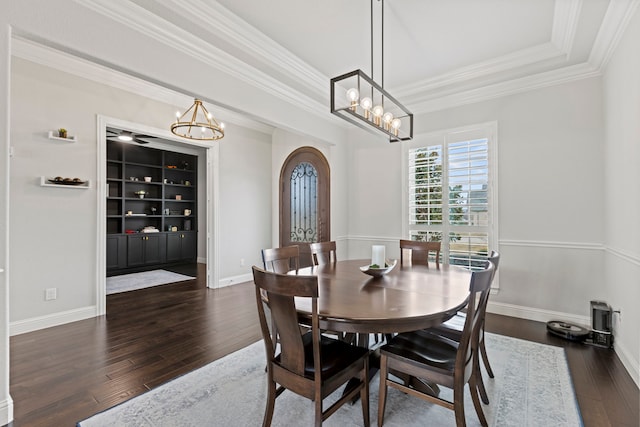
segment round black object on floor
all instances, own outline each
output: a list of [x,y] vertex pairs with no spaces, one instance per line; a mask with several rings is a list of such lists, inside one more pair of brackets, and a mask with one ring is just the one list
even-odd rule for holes
[[569,340],[576,341],[583,341],[589,336],[590,332],[587,328],[574,324],[567,322],[556,320],[551,321],[547,322],[547,331],[552,334]]

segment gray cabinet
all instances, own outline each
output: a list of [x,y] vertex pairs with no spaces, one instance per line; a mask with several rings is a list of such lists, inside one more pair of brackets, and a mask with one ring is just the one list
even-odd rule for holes
[[196,236],[195,232],[174,232],[170,233],[167,233],[167,262],[181,261],[194,260],[196,256]]
[[127,267],[131,267],[144,266],[152,264],[158,264],[166,262],[166,241],[167,237],[165,233],[140,233],[133,235],[127,235]]
[[123,235],[107,235],[107,257],[106,268],[109,270],[122,269],[127,267],[127,236]]

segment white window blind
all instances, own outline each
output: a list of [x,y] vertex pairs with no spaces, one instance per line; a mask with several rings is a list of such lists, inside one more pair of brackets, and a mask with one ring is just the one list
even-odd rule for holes
[[441,241],[443,262],[475,269],[484,268],[484,263],[493,245],[492,219],[491,168],[496,166],[491,164],[490,148],[492,134],[489,129],[470,132],[460,132],[444,133],[439,137],[431,137],[423,142],[418,141],[408,151],[408,237],[414,240]]

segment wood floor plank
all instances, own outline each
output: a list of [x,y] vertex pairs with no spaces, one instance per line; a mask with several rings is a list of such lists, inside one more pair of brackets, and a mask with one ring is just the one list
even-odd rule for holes
[[[180,273],[198,276],[195,280],[107,296],[108,315],[10,337],[10,392],[14,401],[14,421],[11,426],[46,427],[72,427],[79,421],[196,369],[261,339],[252,282],[214,290],[205,288],[204,265],[185,267]],[[486,331],[542,343],[564,347],[585,427],[628,426],[639,427],[638,405],[640,399],[638,389],[613,351],[574,343],[546,334],[546,324],[502,316],[488,314]]]

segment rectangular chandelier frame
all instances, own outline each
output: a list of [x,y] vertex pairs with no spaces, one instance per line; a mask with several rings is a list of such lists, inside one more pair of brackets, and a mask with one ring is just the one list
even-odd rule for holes
[[[413,114],[366,74],[358,69],[331,79],[331,112],[349,122],[366,130],[375,130],[389,137],[389,142],[404,141],[413,139]],[[377,106],[381,106],[384,114],[391,113],[392,116],[374,115],[373,111]],[[370,106],[368,101],[362,102],[367,97],[370,101]],[[358,92],[353,92],[354,88]]]

